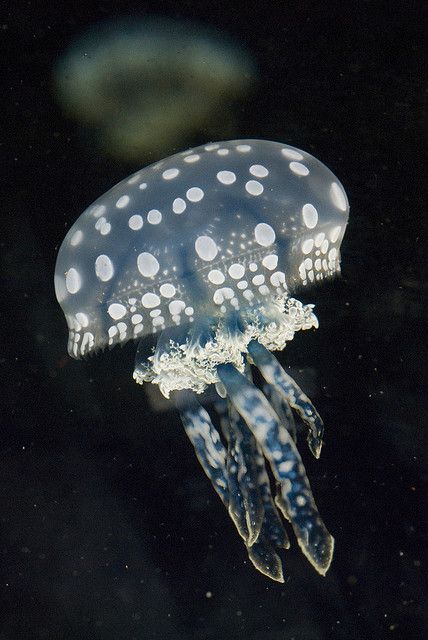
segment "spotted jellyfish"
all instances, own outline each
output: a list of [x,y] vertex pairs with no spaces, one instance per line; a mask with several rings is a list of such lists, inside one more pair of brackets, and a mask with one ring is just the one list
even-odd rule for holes
[[[322,447],[323,423],[314,405],[270,352],[282,350],[296,332],[319,326],[312,304],[303,304],[291,293],[337,274],[340,268],[340,246],[348,220],[349,203],[342,185],[330,170],[310,154],[282,143],[260,140],[237,140],[210,144],[179,153],[135,173],[112,188],[82,214],[68,232],[58,254],[55,275],[56,294],[69,326],[68,353],[76,358],[134,339],[139,340],[134,371],[135,382],[157,384],[165,397],[173,399],[203,469],[229,513],[257,570],[275,580],[284,582],[280,551],[290,545],[280,514],[289,521],[304,555],[322,576],[327,572],[332,559],[334,540],[321,520],[296,443],[295,414],[306,430],[309,449],[317,459]],[[215,412],[210,414],[198,398],[211,384],[216,391]],[[151,334],[158,334],[157,346],[151,352],[146,347]],[[252,367],[258,369],[262,389],[252,381]]]

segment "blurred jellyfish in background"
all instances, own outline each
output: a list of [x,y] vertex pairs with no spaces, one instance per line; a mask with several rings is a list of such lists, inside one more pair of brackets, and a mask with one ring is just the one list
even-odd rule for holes
[[165,18],[148,17],[136,19],[122,19],[98,25],[80,36],[60,58],[54,70],[55,92],[66,114],[79,122],[88,125],[97,138],[97,144],[108,155],[121,161],[134,162],[184,144],[203,132],[203,138],[231,134],[235,131],[233,107],[250,93],[257,76],[255,65],[249,54],[240,45],[216,31],[197,24]]

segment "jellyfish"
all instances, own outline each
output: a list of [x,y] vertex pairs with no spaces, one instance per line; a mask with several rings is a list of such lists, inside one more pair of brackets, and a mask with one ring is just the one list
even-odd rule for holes
[[[318,327],[313,304],[303,304],[294,294],[340,272],[340,247],[347,223],[349,208],[345,190],[331,171],[311,154],[285,144],[263,140],[236,140],[208,144],[177,154],[141,170],[119,183],[88,207],[69,230],[58,252],[55,274],[55,290],[69,327],[68,352],[77,359],[109,346],[138,340],[133,378],[140,384],[154,383],[175,405],[201,465],[228,512],[256,569],[274,580],[284,582],[280,552],[291,545],[283,522],[288,520],[304,555],[322,576],[327,572],[332,559],[334,540],[320,517],[296,442],[296,419],[302,424],[310,451],[318,459],[323,441],[323,421],[308,397],[271,353],[282,350],[297,332]],[[214,390],[215,402],[207,408],[202,396],[209,386]],[[158,341],[151,351],[147,346],[150,335]]]
[[248,95],[256,81],[257,73],[253,59],[241,44],[206,26],[164,17],[147,16],[139,19],[124,18],[102,23],[82,34],[58,60],[53,73],[55,93],[65,112],[73,118],[88,125],[105,153],[120,160],[132,162],[173,147],[178,148],[188,139],[202,131],[218,132],[216,123],[222,122],[223,131],[234,128],[233,104]]

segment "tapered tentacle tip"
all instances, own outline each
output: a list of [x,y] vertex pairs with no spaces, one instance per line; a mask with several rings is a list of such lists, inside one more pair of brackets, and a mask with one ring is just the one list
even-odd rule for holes
[[308,438],[307,439],[309,448],[311,452],[316,459],[319,459],[321,454],[323,443],[322,439],[319,437],[311,435],[313,434],[308,434]]
[[266,541],[259,541],[252,546],[247,548],[249,558],[256,569],[264,575],[277,582],[284,583],[283,569],[280,557]]
[[249,531],[248,542],[248,546],[251,546],[256,543],[257,540],[260,532],[259,530],[250,529]]
[[246,522],[245,517],[242,512],[237,510],[232,499],[229,505],[228,511],[231,518],[234,523],[239,534],[247,546],[249,543],[249,533]]
[[259,517],[252,517],[247,514],[248,541],[248,546],[252,546],[258,539],[262,528],[264,517],[264,511],[262,511]]
[[325,576],[331,564],[334,550],[334,539],[324,526],[322,522],[314,525],[310,530],[305,532],[306,535],[298,535],[299,546],[306,557],[320,575]]
[[286,531],[282,526],[281,524],[281,529],[280,531],[276,531],[274,536],[271,539],[275,542],[275,546],[278,548],[283,548],[287,550],[290,549],[291,545],[290,540]]
[[237,512],[233,505],[233,501],[230,502],[228,512],[236,527],[239,534],[244,541],[246,546],[250,547],[255,544],[259,537],[263,523],[263,514],[261,520],[255,520],[249,517],[248,513]]

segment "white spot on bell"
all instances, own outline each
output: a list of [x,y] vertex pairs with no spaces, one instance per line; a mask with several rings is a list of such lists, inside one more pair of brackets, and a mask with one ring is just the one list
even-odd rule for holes
[[244,291],[242,295],[243,295],[244,299],[245,297],[250,303],[254,296],[253,292],[249,289],[248,289]]
[[246,183],[245,188],[250,195],[257,196],[262,194],[264,189],[263,185],[259,182],[255,180],[251,180]]
[[267,168],[262,165],[258,164],[255,164],[250,167],[249,172],[256,177],[261,178],[263,178],[267,176],[269,172]]
[[212,261],[216,256],[218,252],[217,245],[211,237],[207,236],[199,236],[195,242],[195,249],[198,255],[202,260],[207,261]]
[[181,313],[185,308],[186,307],[185,303],[181,300],[176,300],[169,303],[168,307],[171,314],[172,315],[177,315]]
[[271,284],[276,287],[283,285],[285,282],[285,276],[284,272],[280,271],[276,271],[278,272],[273,273],[271,277],[270,278]]
[[233,184],[236,180],[236,175],[233,171],[222,170],[217,173],[217,177],[218,181],[225,185],[229,185]]
[[160,211],[156,209],[153,209],[148,212],[147,217],[147,221],[151,224],[156,225],[160,223],[162,219],[162,215]]
[[262,261],[262,265],[266,268],[270,270],[272,270],[276,268],[278,263],[278,256],[274,254],[267,255],[269,256],[264,257]]
[[342,229],[342,227],[341,226],[337,226],[333,228],[330,233],[330,239],[333,243],[337,241]]
[[219,270],[216,269],[212,270],[208,273],[208,278],[211,283],[217,285],[221,284],[225,281],[225,277],[223,273]]
[[113,320],[118,320],[122,318],[126,313],[126,309],[124,305],[117,303],[113,303],[111,304],[110,304],[107,311],[110,316]]
[[320,248],[322,254],[326,254],[328,250],[329,244],[329,243],[328,239],[325,239],[322,244]]
[[200,157],[200,155],[196,154],[193,154],[189,155],[184,158],[184,162],[189,163],[193,163],[199,161]]
[[100,217],[95,224],[95,229],[99,231],[101,235],[106,235],[110,232],[111,228],[111,224],[107,222],[106,218],[104,217]]
[[160,297],[155,294],[151,292],[150,292],[143,295],[141,300],[142,304],[145,308],[153,308],[159,305],[160,303]]
[[81,242],[83,238],[83,234],[81,230],[77,230],[72,236],[70,242],[71,246],[77,246]]
[[71,294],[75,294],[80,290],[81,286],[81,278],[79,272],[74,268],[70,268],[66,274],[66,287],[67,291]]
[[191,202],[195,203],[200,201],[204,197],[204,193],[203,190],[198,187],[191,187],[191,188],[187,190],[186,195],[187,199]]
[[264,223],[260,223],[256,225],[254,232],[256,241],[259,245],[267,247],[274,243],[276,237],[274,229],[268,224]]
[[173,200],[172,208],[174,213],[179,214],[183,213],[185,210],[187,206],[186,201],[181,198],[177,198]]
[[118,322],[117,325],[120,335],[120,339],[123,340],[126,336],[127,326],[125,322]]
[[142,228],[143,224],[143,219],[141,215],[137,214],[135,214],[130,217],[128,221],[128,225],[131,230],[139,230]]
[[76,318],[78,322],[83,326],[81,327],[87,327],[89,323],[89,320],[87,314],[82,312],[78,312],[77,314],[76,312]]
[[245,269],[243,265],[236,263],[234,263],[229,267],[228,271],[230,276],[234,279],[241,279],[245,272]]
[[139,271],[143,276],[147,277],[151,277],[155,275],[159,270],[160,266],[158,260],[151,253],[143,252],[137,256],[137,266]]
[[292,161],[289,165],[290,170],[295,174],[301,176],[307,176],[309,173],[309,169],[304,165],[298,162],[297,162]]
[[285,158],[298,161],[303,160],[303,155],[299,152],[297,150],[290,148],[284,148],[280,151]]
[[311,238],[307,239],[302,242],[302,253],[306,255],[307,254],[309,254],[312,250],[314,246],[314,240]]
[[176,290],[175,286],[169,283],[165,283],[160,286],[160,290],[161,296],[165,297],[166,298],[170,298],[174,296],[176,292]]
[[315,207],[311,203],[306,203],[302,208],[302,215],[304,223],[306,227],[312,229],[317,225],[318,221],[318,213]]
[[95,271],[97,278],[103,282],[107,282],[113,277],[114,273],[114,269],[113,264],[110,258],[106,254],[101,254],[96,258],[95,263]]
[[336,248],[334,246],[328,253],[328,257],[329,261],[335,261],[337,258],[338,252]]
[[325,238],[325,233],[323,232],[321,232],[316,235],[314,240],[315,244],[315,247],[320,247],[322,244]]
[[118,199],[116,203],[116,207],[120,209],[124,208],[129,204],[130,200],[129,196],[127,195],[123,195]]
[[179,174],[179,170],[176,168],[172,168],[165,170],[162,174],[162,178],[166,180],[170,180],[175,178]]

